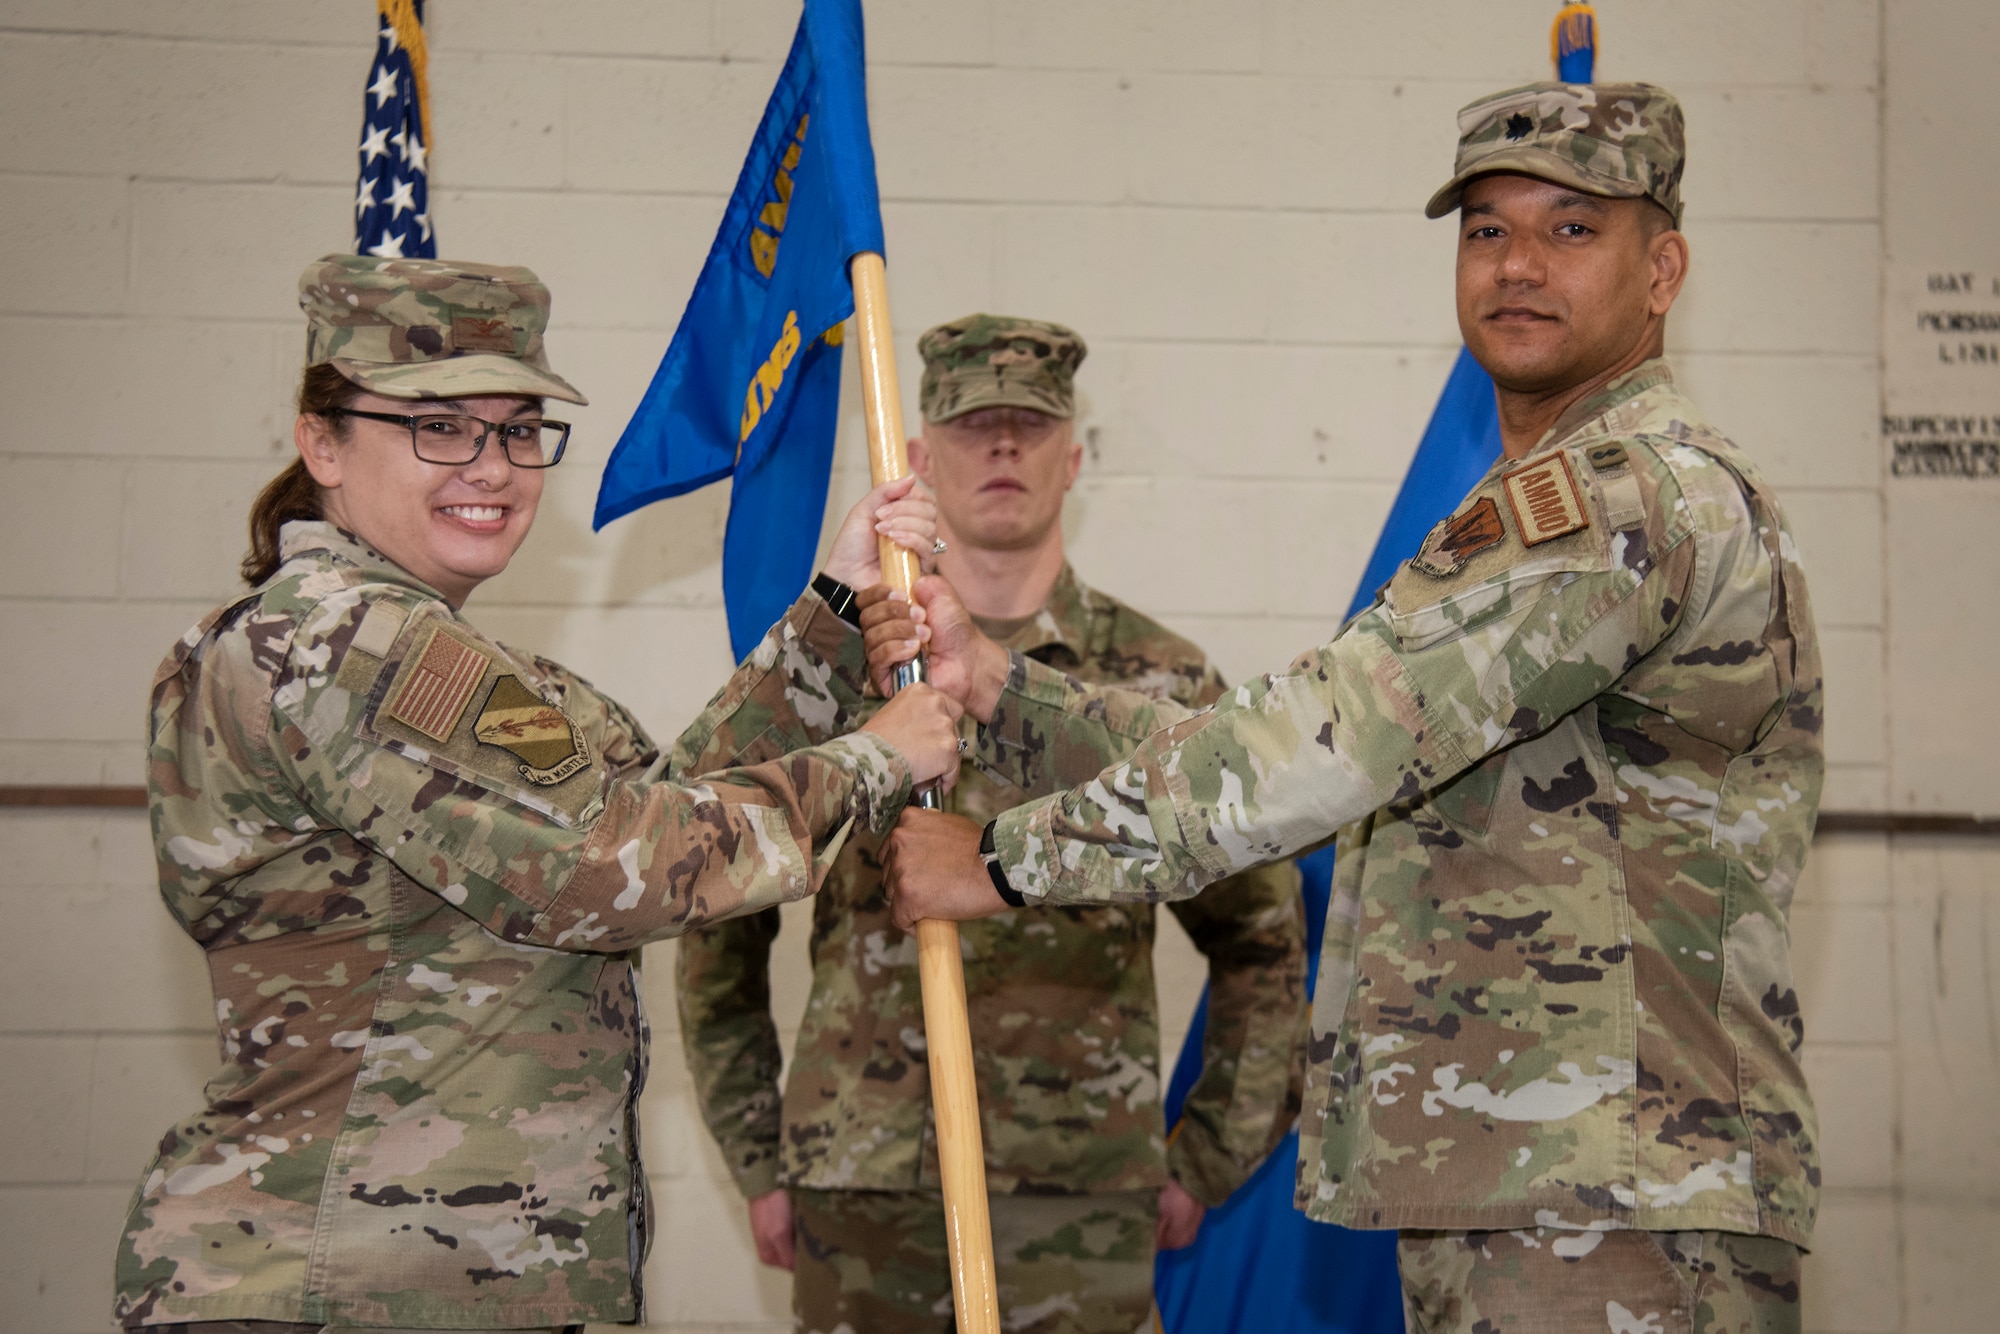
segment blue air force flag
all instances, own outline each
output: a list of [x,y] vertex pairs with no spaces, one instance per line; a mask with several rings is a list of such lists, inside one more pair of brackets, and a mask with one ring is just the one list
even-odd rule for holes
[[378,0],[379,23],[376,55],[365,94],[355,207],[355,253],[388,258],[436,258],[436,248],[428,201],[427,173],[429,118],[426,51],[421,23],[422,0]]
[[802,20],[689,303],[646,393],[606,463],[592,524],[596,528],[651,502],[735,476],[722,566],[732,648],[740,661],[801,591],[809,578],[827,495],[835,433],[843,323],[854,311],[848,264],[855,253],[883,250],[883,237],[865,99],[862,17],[858,0],[805,0]]

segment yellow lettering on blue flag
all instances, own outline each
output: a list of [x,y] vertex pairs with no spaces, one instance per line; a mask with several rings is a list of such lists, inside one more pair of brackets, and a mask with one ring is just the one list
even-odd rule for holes
[[838,423],[844,322],[855,310],[848,266],[855,254],[884,252],[873,148],[868,133],[861,0],[803,0],[792,47],[760,116],[701,273],[646,393],[607,460],[592,521],[598,527],[639,507],[734,476],[721,564],[730,638],[739,659],[747,655],[809,578],[819,536],[816,516],[824,512]]
[[792,176],[801,159],[809,115],[801,115],[792,140],[788,146],[773,177],[767,201],[759,212],[756,225],[749,234],[748,244],[753,264],[764,278],[770,278],[775,269],[778,246],[781,239],[794,187]]
[[739,446],[748,439],[775,399],[784,377],[800,346],[801,338],[797,324],[797,312],[788,311],[780,337],[767,358],[755,372],[747,389],[739,436]]

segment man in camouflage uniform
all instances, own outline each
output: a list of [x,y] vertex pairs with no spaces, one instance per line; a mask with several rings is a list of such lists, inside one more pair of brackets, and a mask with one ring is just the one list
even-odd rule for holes
[[[1151,906],[1081,907],[970,924],[962,935],[1003,1317],[1010,1330],[1130,1332],[1148,1316],[1154,1248],[1191,1242],[1203,1208],[1224,1201],[1282,1137],[1295,1117],[1303,1007],[1303,927],[1296,872],[1287,863],[1247,873],[1173,910],[1210,962],[1210,1005],[1202,1074],[1171,1144],[1163,1132]],[[794,1270],[795,1324],[808,1332],[950,1330],[952,1314],[915,942],[891,924],[880,881],[879,840],[860,836],[840,857],[814,909],[812,990],[789,1078],[781,1095],[779,1039],[770,1013],[769,954],[780,923],[775,912],[740,918],[685,936],[678,951],[683,1040],[705,1116],[748,1204],[762,1259]],[[910,444],[913,467],[937,492],[947,568],[988,634],[1018,653],[1087,681],[1114,682],[1190,709],[1213,702],[1223,683],[1198,647],[1077,578],[1063,556],[1061,504],[1081,465],[1072,375],[1086,352],[1082,339],[1059,325],[978,314],[928,331],[921,340],[923,436]],[[1020,790],[967,772],[951,807],[982,822],[1024,799]],[[714,754],[687,762],[695,770],[732,759]]]
[[[1823,774],[1821,671],[1804,579],[1783,513],[1752,463],[1682,396],[1662,355],[1664,320],[1687,270],[1679,224],[1683,137],[1679,104],[1657,87],[1539,85],[1483,99],[1463,111],[1456,173],[1427,211],[1459,214],[1458,310],[1467,344],[1498,385],[1505,456],[1337,639],[1201,714],[1069,680],[979,641],[936,580],[925,586],[934,680],[984,720],[976,756],[1024,788],[1085,784],[1002,814],[982,832],[935,812],[907,813],[888,851],[896,918],[973,916],[1007,901],[1136,903],[1193,894],[1214,879],[1338,836],[1341,856],[1312,1021],[1298,1201],[1315,1219],[1396,1229],[1410,1326],[1420,1332],[1798,1330],[1799,1252],[1811,1239],[1819,1183],[1814,1110],[1797,1057],[1802,1031],[1788,957],[1786,915],[1813,828]],[[862,619],[900,617],[886,602]]]

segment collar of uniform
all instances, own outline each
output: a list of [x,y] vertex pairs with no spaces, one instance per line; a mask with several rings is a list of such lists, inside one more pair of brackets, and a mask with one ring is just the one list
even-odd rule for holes
[[1084,661],[1091,641],[1092,601],[1090,590],[1077,579],[1071,566],[1065,561],[1051,590],[1037,614],[1001,646],[1011,651],[1047,660],[1047,650],[1060,647],[1078,662]]
[[383,581],[404,584],[440,601],[444,601],[443,595],[399,566],[390,558],[370,547],[355,535],[325,520],[291,520],[281,526],[279,540],[281,565],[300,557],[322,555],[370,574],[383,576]]
[[1570,406],[1529,452],[1526,457],[1533,457],[1578,433],[1580,429],[1642,393],[1662,385],[1672,385],[1674,381],[1669,363],[1663,357],[1650,359],[1608,383],[1592,394]]

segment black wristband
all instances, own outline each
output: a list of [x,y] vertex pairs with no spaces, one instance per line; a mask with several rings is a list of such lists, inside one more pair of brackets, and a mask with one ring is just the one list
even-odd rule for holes
[[984,827],[979,848],[979,854],[994,888],[1001,899],[1011,908],[1021,908],[1026,906],[1025,896],[1011,887],[999,863],[995,841],[995,822],[990,822]]
[[810,588],[827,602],[834,614],[857,630],[862,628],[855,609],[856,593],[853,588],[822,571],[815,575]]

